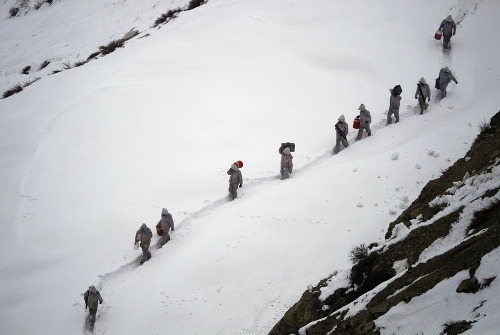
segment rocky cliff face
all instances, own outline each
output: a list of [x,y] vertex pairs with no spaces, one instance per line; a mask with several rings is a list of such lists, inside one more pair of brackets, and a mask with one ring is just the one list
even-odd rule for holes
[[[463,271],[468,271],[468,276],[453,291],[455,295],[473,294],[489,288],[490,284],[496,280],[494,276],[485,278],[475,274],[485,255],[500,247],[500,111],[487,123],[481,125],[481,132],[465,157],[459,160],[438,178],[429,182],[411,206],[389,225],[384,245],[357,246],[353,251],[352,258],[355,264],[344,277],[337,273],[323,280],[315,287],[304,292],[300,300],[288,310],[271,331],[269,335],[300,334],[314,335],[325,334],[380,334],[383,330],[379,320],[398,304],[407,303],[431,290],[441,283]],[[455,321],[442,326],[441,334],[460,334],[480,322],[480,306],[471,305],[469,310],[478,311],[475,318],[462,320],[450,314],[449,319]],[[498,299],[492,292],[491,299]]]

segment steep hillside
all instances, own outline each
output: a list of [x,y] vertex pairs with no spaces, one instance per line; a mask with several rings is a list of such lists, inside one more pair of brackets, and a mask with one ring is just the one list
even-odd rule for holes
[[[104,300],[97,313],[95,334],[266,335],[303,292],[336,269],[350,268],[348,255],[353,246],[378,242],[372,253],[386,245],[387,226],[415,200],[429,180],[434,179],[468,151],[478,132],[477,124],[494,116],[500,104],[499,85],[500,34],[484,33],[499,30],[499,0],[446,0],[426,2],[391,0],[371,1],[212,0],[191,10],[185,10],[166,24],[152,27],[160,15],[193,2],[186,0],[58,0],[7,18],[8,9],[19,0],[0,0],[0,40],[2,47],[0,86],[2,92],[16,83],[42,77],[26,89],[0,101],[0,333],[30,335],[85,333],[87,316],[82,294],[92,284],[100,291]],[[139,266],[140,251],[132,248],[136,231],[144,222],[153,229],[164,207],[170,211],[176,224],[170,243],[157,250],[158,235],[153,237],[150,260]],[[362,102],[372,114],[372,135],[356,142],[353,128],[346,136],[350,146],[333,156],[336,120],[343,114],[350,127]],[[417,81],[423,76],[430,84],[443,66],[450,66],[459,83],[450,83],[445,100],[433,87],[428,110],[421,116],[414,95]],[[72,66],[111,41],[120,39],[133,27],[141,33],[116,51],[53,75],[67,63]],[[448,14],[458,20],[451,51],[443,53],[441,42],[434,39],[435,29]],[[278,146],[287,141],[296,143],[291,179],[280,180]],[[243,160],[243,184],[235,201],[228,201],[228,169],[235,160]],[[399,123],[386,125],[390,91],[397,83],[403,88]],[[350,272],[339,270],[328,291],[346,286]],[[391,244],[404,236],[409,218],[396,223]],[[377,282],[363,283],[362,267],[356,278],[360,290],[368,291]],[[393,270],[382,268],[381,276],[391,276]]]
[[[368,247],[359,246],[351,251],[351,257],[356,264],[346,273],[336,273],[305,292],[300,299],[283,317],[269,335],[296,334],[318,335],[325,334],[410,334],[458,334],[472,328],[471,334],[481,334],[474,327],[487,324],[492,330],[500,326],[497,298],[500,254],[500,145],[500,111],[487,123],[483,124],[482,131],[464,158],[460,159],[437,179],[430,181],[423,189],[419,197],[389,226],[385,242],[381,244],[374,243]],[[434,316],[431,320],[425,320],[416,311],[410,312],[415,304]]]

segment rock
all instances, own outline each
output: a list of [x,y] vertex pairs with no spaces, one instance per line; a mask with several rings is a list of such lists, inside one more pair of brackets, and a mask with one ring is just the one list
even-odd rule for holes
[[476,277],[472,276],[474,277],[472,277],[461,282],[457,289],[456,290],[457,293],[475,293],[479,291],[480,287],[480,285]]
[[126,41],[134,37],[139,34],[139,31],[135,29],[135,27],[134,27],[132,28],[131,28],[129,32],[128,32],[123,36],[121,40],[124,41]]
[[374,322],[370,320],[361,324],[356,330],[355,333],[357,335],[363,335],[371,333],[371,331],[375,328],[375,324]]

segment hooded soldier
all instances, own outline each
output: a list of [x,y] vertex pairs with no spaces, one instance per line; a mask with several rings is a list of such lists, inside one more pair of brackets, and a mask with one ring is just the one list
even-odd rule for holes
[[371,136],[370,124],[371,122],[371,115],[369,111],[365,108],[364,104],[361,104],[358,109],[360,112],[359,116],[360,122],[358,133],[356,140],[360,140],[361,139],[363,135],[363,131],[366,130],[368,136]]
[[334,154],[337,154],[340,150],[340,144],[341,142],[346,149],[349,145],[347,139],[348,130],[348,126],[346,122],[345,121],[345,117],[346,116],[342,115],[338,118],[338,122],[335,124],[336,136],[336,144],[334,148]]
[[441,98],[442,98],[446,97],[447,93],[446,89],[447,89],[448,84],[453,80],[457,85],[459,83],[453,75],[451,71],[448,67],[445,67],[440,70],[439,75],[439,87],[441,94]]
[[285,147],[287,148],[284,148],[281,154],[281,161],[280,168],[281,180],[289,178],[289,174],[292,173],[293,165],[293,157],[290,152],[290,147]]
[[98,307],[98,303],[102,304],[103,300],[101,296],[99,291],[93,285],[89,287],[89,288],[84,294],[84,298],[86,305],[86,310],[88,306],[90,317],[90,321],[91,325],[93,325],[95,321]]
[[426,81],[422,76],[417,84],[417,88],[415,94],[415,99],[418,99],[419,104],[420,108],[420,115],[422,115],[424,111],[428,108],[428,104],[425,101],[427,100],[429,103],[431,96],[431,91],[429,86],[426,82]]
[[456,25],[454,21],[453,20],[451,15],[450,14],[447,18],[442,21],[440,25],[438,30],[442,31],[443,35],[443,48],[448,49],[452,35],[455,35],[456,31]]
[[[395,119],[395,123],[399,123],[399,111],[401,98],[400,93],[401,95],[400,89],[396,91],[396,87],[393,89],[389,89],[390,93],[390,104],[387,116],[387,125],[391,124],[392,122],[392,116],[394,113]],[[399,84],[397,87],[400,88]]]
[[169,230],[174,231],[174,222],[172,216],[165,207],[162,210],[161,217],[160,221],[158,223],[163,231],[163,234],[158,243],[159,243],[158,249],[159,248],[160,248],[164,245],[171,239],[169,234]]
[[135,242],[140,242],[140,245],[143,253],[143,257],[141,261],[139,262],[142,264],[151,258],[151,254],[148,250],[151,242],[152,235],[152,231],[147,226],[144,222],[136,233],[135,240]]
[[238,187],[242,188],[242,176],[241,172],[238,167],[235,163],[233,163],[227,173],[230,177],[229,178],[229,186],[228,190],[230,195],[230,198],[233,200],[237,198],[237,191]]

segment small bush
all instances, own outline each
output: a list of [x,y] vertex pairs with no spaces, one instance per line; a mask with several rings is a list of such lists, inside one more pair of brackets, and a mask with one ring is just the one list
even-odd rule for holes
[[25,87],[29,86],[35,82],[41,79],[42,78],[39,77],[32,79],[28,81],[25,81],[22,86]]
[[78,67],[85,64],[87,62],[83,60],[79,60],[81,61],[78,61],[74,63],[74,67]]
[[490,130],[491,128],[490,122],[486,120],[482,120],[478,126],[478,127],[481,133]]
[[469,234],[472,230],[477,231],[482,229],[486,227],[485,224],[487,224],[489,220],[491,220],[494,216],[500,209],[500,201],[495,199],[491,199],[493,200],[491,204],[481,210],[475,212],[471,220],[469,225],[466,230],[466,233]]
[[51,75],[52,74],[56,74],[62,71],[63,70],[58,69],[60,70],[56,70],[52,71]]
[[14,17],[18,15],[19,11],[19,7],[11,7],[9,11],[9,15],[11,15],[8,17]]
[[74,66],[69,62],[64,62],[63,65],[63,69],[66,70],[70,69]]
[[95,52],[88,56],[86,60],[87,62],[101,54],[100,50],[99,52],[98,50],[97,52]]
[[167,12],[163,14],[158,18],[156,20],[153,27],[155,27],[161,24],[167,23],[171,20],[178,17],[178,15],[182,10],[181,8],[177,8],[175,9],[171,9],[167,11]]
[[44,69],[46,67],[50,64],[50,61],[46,60],[40,64],[39,69],[40,70]]
[[208,1],[204,0],[191,0],[188,5],[186,10],[190,10],[198,7],[206,3]]
[[100,52],[104,55],[106,55],[113,52],[114,51],[118,48],[123,47],[124,43],[122,40],[116,40],[112,41],[105,46],[100,46],[99,48]]
[[22,91],[23,89],[22,85],[19,83],[17,84],[3,93],[3,98],[6,98],[18,93]]
[[26,75],[29,74],[30,69],[31,71],[31,66],[27,66],[23,68],[21,72],[21,73]]
[[362,245],[356,246],[350,251],[349,256],[350,261],[354,264],[357,264],[362,261],[367,259],[368,257],[368,249],[365,244],[360,244]]
[[40,7],[46,2],[43,0],[40,0],[36,1],[33,8],[36,10],[40,9]]
[[53,1],[54,0],[37,0],[34,6],[34,9],[37,10],[45,3],[49,4],[47,5],[52,5]]
[[482,284],[481,285],[481,289],[483,289],[489,287],[492,282],[496,279],[496,276],[488,278],[486,278],[484,279]]

